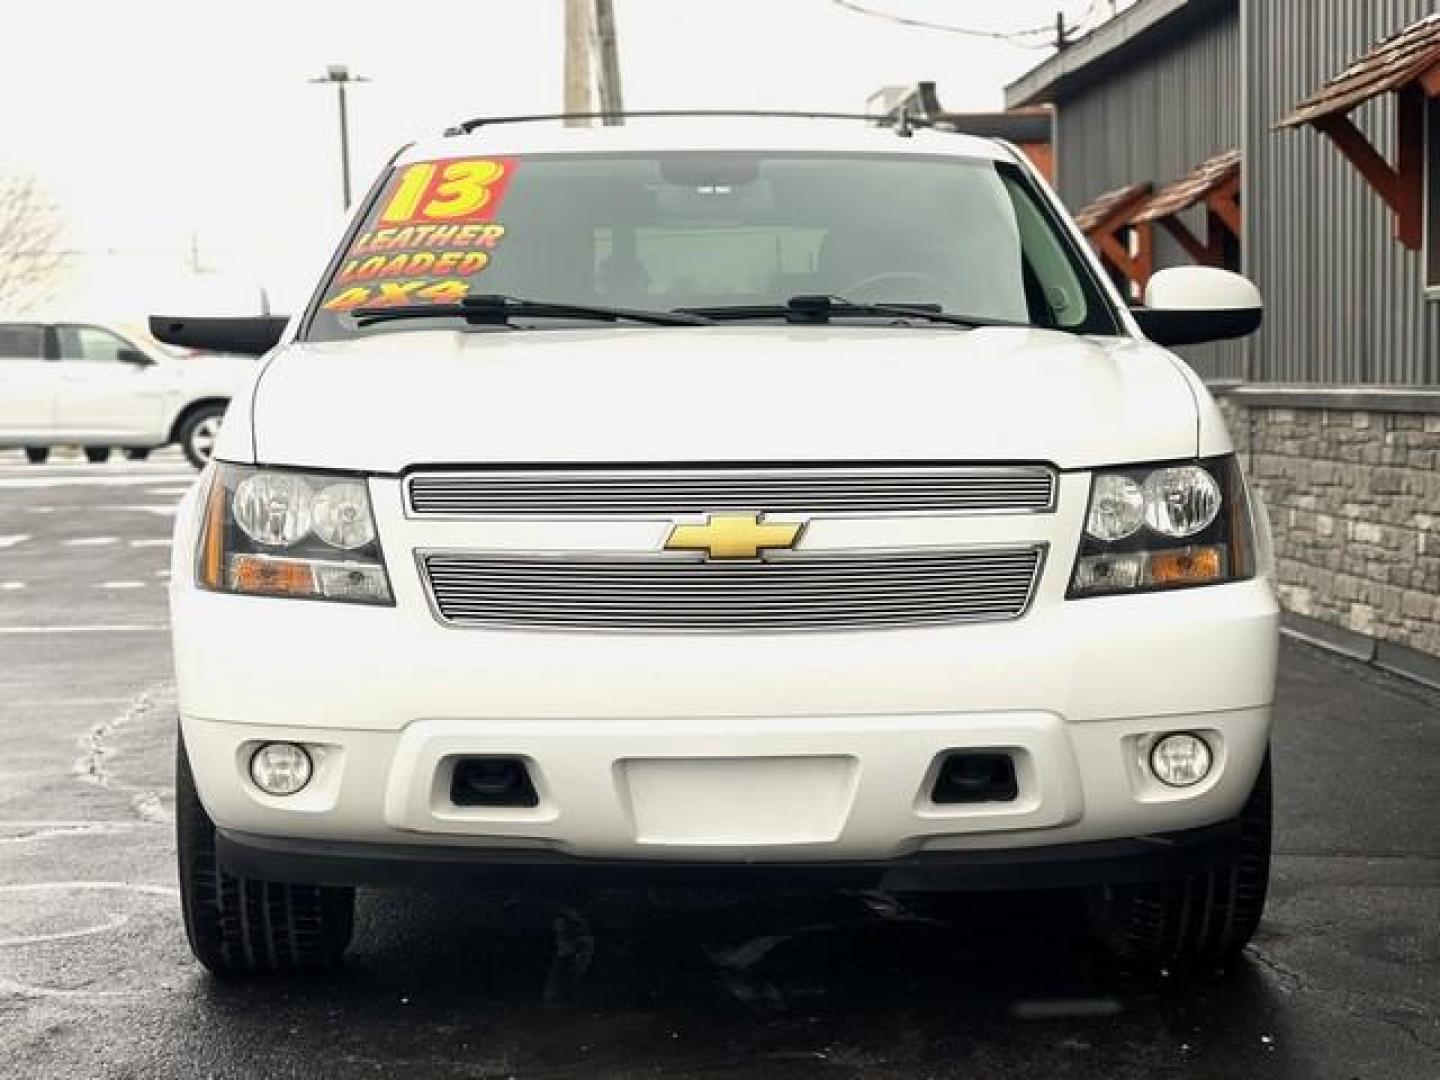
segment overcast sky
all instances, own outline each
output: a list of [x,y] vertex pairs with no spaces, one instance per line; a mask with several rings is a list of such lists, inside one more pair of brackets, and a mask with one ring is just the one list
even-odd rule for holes
[[[182,266],[193,235],[201,261],[220,282],[261,278],[282,288],[312,269],[298,254],[328,244],[340,221],[334,89],[306,83],[330,62],[343,62],[373,80],[353,93],[352,138],[357,191],[363,188],[396,145],[476,114],[558,110],[562,91],[562,0],[470,0],[466,3],[264,0],[72,0],[68,3],[26,3],[7,11],[0,84],[0,168],[39,173],[63,207],[74,248],[125,250],[126,257],[92,261],[73,275],[63,299],[70,304],[160,303],[178,287],[162,270]],[[1004,85],[1049,54],[1003,42],[905,26],[853,13],[831,0],[616,0],[625,101],[628,108],[719,107],[859,109],[880,85],[934,79],[947,108],[999,108]],[[855,0],[897,15],[1000,31],[1044,26],[1061,7],[1075,18],[1109,11],[1109,0]],[[158,252],[146,261],[133,254],[138,248]]]

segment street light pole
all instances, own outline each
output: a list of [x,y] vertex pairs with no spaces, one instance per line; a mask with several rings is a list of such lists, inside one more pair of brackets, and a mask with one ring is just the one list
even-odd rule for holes
[[343,80],[337,83],[342,181],[342,197],[344,209],[348,210],[351,203],[351,183],[350,160],[349,131],[347,105],[347,89]]
[[325,76],[309,79],[311,83],[335,85],[337,90],[343,207],[348,211],[351,204],[351,174],[347,90],[348,84],[370,81],[362,76],[352,75],[347,65],[332,64],[327,66]]

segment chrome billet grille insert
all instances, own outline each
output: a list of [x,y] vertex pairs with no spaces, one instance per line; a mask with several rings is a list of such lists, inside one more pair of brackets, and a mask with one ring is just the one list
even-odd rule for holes
[[1040,545],[1023,548],[962,548],[775,555],[766,559],[729,562],[653,555],[523,555],[459,552],[419,552],[416,557],[438,619],[459,626],[626,632],[701,633],[830,630],[1004,621],[1024,615],[1039,579],[1045,548]]
[[412,516],[430,518],[481,518],[510,516],[669,515],[759,510],[770,514],[890,514],[913,515],[1050,512],[1055,508],[1056,471],[1044,465],[994,466],[939,466],[882,466],[747,468],[742,467],[497,470],[414,473],[405,480],[406,506]]

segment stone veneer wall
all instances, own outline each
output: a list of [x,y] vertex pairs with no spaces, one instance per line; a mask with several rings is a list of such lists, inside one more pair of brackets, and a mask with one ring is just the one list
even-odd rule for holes
[[1331,409],[1256,407],[1223,395],[1219,400],[1251,481],[1266,501],[1275,539],[1279,588],[1286,610],[1371,638],[1440,658],[1440,415]]

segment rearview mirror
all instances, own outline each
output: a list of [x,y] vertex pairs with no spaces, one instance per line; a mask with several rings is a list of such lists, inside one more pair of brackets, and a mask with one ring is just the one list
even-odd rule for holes
[[117,358],[122,362],[134,365],[138,367],[144,367],[152,365],[154,361],[146,353],[134,348],[121,348],[117,354]]
[[1257,287],[1243,276],[1217,268],[1192,266],[1164,269],[1154,274],[1145,290],[1144,307],[1132,309],[1132,314],[1147,338],[1163,346],[1189,345],[1244,337],[1256,331],[1263,321],[1263,300]]
[[278,344],[289,320],[284,316],[208,317],[182,317],[152,316],[149,321],[150,332],[158,340],[166,344],[193,349],[258,356],[267,352]]

